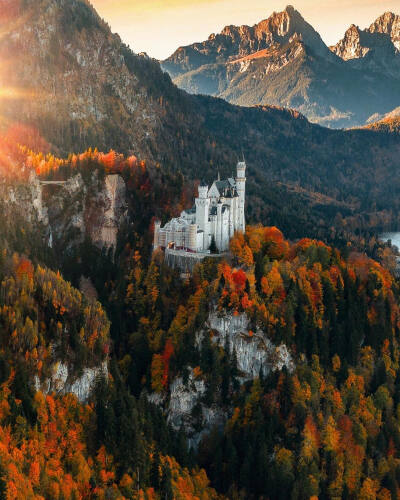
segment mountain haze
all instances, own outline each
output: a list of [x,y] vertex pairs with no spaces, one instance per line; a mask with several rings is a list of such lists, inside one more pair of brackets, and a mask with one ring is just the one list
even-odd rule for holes
[[354,25],[346,33],[343,40],[329,50],[319,35],[291,5],[282,12],[273,14],[267,19],[254,26],[228,26],[218,35],[211,35],[207,41],[180,48],[162,63],[162,67],[169,73],[178,86],[192,93],[202,93],[221,97],[232,103],[245,106],[262,105],[278,105],[297,109],[314,122],[334,127],[345,127],[361,125],[376,113],[387,113],[399,105],[400,69],[398,16],[388,13],[379,18],[368,30],[362,31]]

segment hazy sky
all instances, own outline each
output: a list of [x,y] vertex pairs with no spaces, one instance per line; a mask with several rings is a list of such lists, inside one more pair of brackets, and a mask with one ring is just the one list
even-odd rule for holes
[[112,30],[119,33],[124,42],[129,44],[135,52],[145,52],[154,57],[161,59],[167,57],[179,46],[206,39],[209,34],[220,31],[225,26],[231,24],[239,25],[244,24],[252,25],[267,17],[274,11],[282,11],[288,3],[293,3],[294,7],[302,13],[303,17],[317,29],[326,43],[331,44],[336,43],[352,23],[364,28],[384,12],[390,10],[400,14],[400,0],[299,0],[295,2],[276,0],[91,0],[100,14],[111,26]]

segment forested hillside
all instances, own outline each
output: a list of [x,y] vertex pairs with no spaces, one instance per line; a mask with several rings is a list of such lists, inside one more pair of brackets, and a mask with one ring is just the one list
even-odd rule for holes
[[[160,410],[149,403],[143,395],[132,393],[123,378],[116,351],[118,332],[122,328],[116,321],[110,324],[105,307],[113,317],[113,307],[120,309],[124,302],[116,302],[111,289],[122,286],[121,278],[126,270],[122,262],[132,254],[127,239],[119,270],[106,251],[96,247],[85,237],[82,241],[74,233],[63,235],[64,251],[59,253],[57,240],[49,248],[46,224],[38,220],[35,207],[22,213],[18,204],[7,202],[0,214],[0,376],[1,410],[0,414],[1,496],[5,498],[52,498],[56,499],[75,498],[217,498],[215,491],[211,489],[205,472],[199,469],[190,454],[183,435],[179,435],[169,427]],[[110,164],[110,155],[99,155],[102,159],[95,167],[90,154],[82,158],[71,157],[72,168],[49,156],[46,161],[39,154],[31,157],[28,169],[52,175],[86,174],[86,185],[90,187],[91,177],[98,184],[96,172]],[[27,204],[29,193],[29,184],[25,175],[2,179],[2,197],[10,188],[17,198],[22,193]],[[131,195],[142,192],[144,204],[151,189],[146,189],[146,174],[144,166],[135,165],[132,171]],[[60,271],[51,271],[42,261],[65,272],[78,286],[83,272],[97,287],[105,309],[96,299],[97,293],[93,285],[79,290],[63,279]],[[149,255],[147,228],[140,230],[140,221],[136,229],[142,232],[136,248],[144,248],[143,255]],[[105,284],[99,280],[111,275],[116,281]],[[88,399],[81,400],[82,393],[88,394]],[[25,255],[14,253],[15,248]],[[122,163],[121,170],[129,165]]]
[[[4,400],[1,443],[8,443],[2,453],[3,488],[18,498],[40,495],[61,499],[73,494],[78,498],[144,498],[190,498],[258,498],[363,497],[396,498],[398,487],[398,352],[400,320],[398,284],[389,271],[348,243],[345,253],[310,238],[290,243],[276,227],[251,226],[231,241],[231,257],[202,263],[188,280],[182,280],[178,272],[165,265],[162,253],[151,254],[152,220],[155,215],[172,216],[191,204],[193,191],[180,175],[161,169],[148,171],[144,162],[115,154],[92,151],[63,160],[29,152],[21,180],[3,179],[3,188],[11,188],[17,197],[33,171],[43,180],[84,179],[64,212],[61,193],[49,185],[43,192],[43,208],[49,207],[48,222],[39,222],[35,211],[12,217],[18,205],[9,204],[1,213],[3,256],[1,262],[3,288],[1,309]],[[92,211],[107,175],[120,175],[126,184],[127,217],[120,229],[115,253],[100,247],[91,237],[90,225],[85,225],[82,234],[56,231],[77,199]],[[66,363],[76,375],[107,358],[109,375],[100,374],[86,403],[51,389],[46,396],[44,380],[52,374],[54,363]],[[218,321],[230,322],[237,317],[243,327],[222,339]],[[244,371],[249,353],[264,361],[261,369]],[[188,406],[183,415],[176,399],[185,396]],[[44,267],[44,263],[58,269],[72,284]],[[368,246],[368,251],[382,257],[383,248]],[[34,373],[41,377],[41,391],[36,392]],[[48,224],[53,230],[52,248],[48,246]],[[14,246],[25,256],[12,255]],[[65,437],[73,430],[73,439]]]

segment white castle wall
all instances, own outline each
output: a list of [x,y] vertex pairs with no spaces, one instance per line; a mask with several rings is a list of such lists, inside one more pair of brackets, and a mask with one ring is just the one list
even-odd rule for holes
[[215,181],[210,188],[201,184],[198,189],[198,196],[195,201],[195,213],[191,210],[182,212],[180,218],[172,220],[162,228],[159,222],[155,223],[154,242],[154,248],[165,248],[172,246],[176,249],[202,253],[208,250],[213,237],[220,252],[228,250],[230,240],[236,231],[245,231],[245,187],[246,179],[245,175],[246,167],[245,162],[239,162],[237,168],[237,177],[235,181],[231,178],[225,181]]

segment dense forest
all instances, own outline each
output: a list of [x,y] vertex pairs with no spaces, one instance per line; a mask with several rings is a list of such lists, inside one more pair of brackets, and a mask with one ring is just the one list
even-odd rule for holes
[[[91,206],[107,174],[120,175],[126,184],[127,215],[113,252],[95,245],[88,234],[58,233],[49,247],[46,226],[8,202],[1,211],[0,322],[1,413],[0,418],[1,494],[5,498],[266,498],[398,498],[400,476],[399,381],[398,373],[400,321],[399,284],[390,271],[394,262],[392,252],[377,241],[351,232],[331,235],[339,244],[340,250],[314,239],[286,239],[278,228],[254,225],[232,239],[229,256],[203,261],[185,281],[177,271],[166,266],[162,252],[151,253],[152,224],[156,215],[165,220],[191,205],[196,186],[178,172],[164,168],[149,168],[137,158],[92,150],[64,159],[10,146],[7,157],[14,159],[1,186],[15,191],[27,185],[32,172],[44,180],[63,180],[81,175],[84,185],[81,204]],[[210,313],[222,318],[247,316],[249,326],[240,333],[244,343],[270,341],[275,346],[286,346],[292,363],[248,377],[239,370],[238,354],[219,342],[209,322]],[[219,408],[225,417],[224,425],[213,426],[193,448],[185,427],[171,427],[165,403],[171,396],[172,385],[180,377],[190,390],[191,380],[205,387],[196,408]],[[87,401],[80,401],[72,394],[44,390],[56,364],[63,363],[78,377],[86,369],[100,365],[106,359],[109,373],[99,376]],[[43,202],[53,209],[60,195],[51,186],[43,191]],[[65,207],[50,223],[71,215]],[[82,275],[91,282],[90,293],[82,284]]]
[[[145,397],[135,398],[124,383],[114,357],[110,364],[109,378],[100,377],[88,404],[79,401],[71,394],[43,393],[37,386],[39,381],[50,377],[55,364],[66,363],[76,377],[84,368],[95,366],[109,357],[111,344],[109,321],[100,303],[89,299],[63,279],[60,274],[34,264],[30,260],[15,253],[11,255],[3,246],[0,261],[0,443],[1,469],[0,498],[52,498],[56,499],[87,498],[217,498],[215,491],[211,489],[205,472],[194,466],[183,436],[176,436],[168,426],[159,410],[148,403]],[[178,457],[180,464],[190,466],[191,470],[181,467],[174,457]]]

